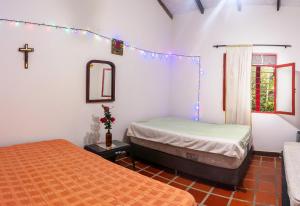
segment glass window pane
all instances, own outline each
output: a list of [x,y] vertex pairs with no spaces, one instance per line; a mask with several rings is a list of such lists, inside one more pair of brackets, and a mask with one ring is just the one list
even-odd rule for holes
[[[273,112],[274,110],[274,68],[269,66],[263,66],[259,67],[260,70],[258,71],[259,76],[258,77],[256,71],[257,67],[255,66],[252,67],[251,82],[251,103],[252,111],[256,111],[258,109],[262,112]],[[259,95],[257,95],[258,93],[259,91]]]
[[291,92],[293,89],[293,65],[290,65],[286,66],[282,66],[277,68],[277,99],[276,110],[282,112],[292,112],[293,110],[292,104],[293,98],[293,93]]
[[277,56],[274,54],[253,54],[252,59],[252,65],[276,65],[277,63]]
[[274,110],[274,68],[272,67],[261,67],[260,80],[261,81],[260,86],[260,111],[265,112],[273,112]]

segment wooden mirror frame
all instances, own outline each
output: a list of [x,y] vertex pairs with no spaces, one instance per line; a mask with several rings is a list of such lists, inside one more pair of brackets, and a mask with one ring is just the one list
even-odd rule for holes
[[[92,103],[107,102],[111,102],[115,101],[115,67],[114,63],[110,62],[111,61],[95,60],[91,60],[87,63],[86,68],[86,103]],[[109,99],[99,99],[91,100],[90,97],[90,65],[92,64],[95,63],[106,64],[110,66],[112,71],[111,89],[111,98]]]

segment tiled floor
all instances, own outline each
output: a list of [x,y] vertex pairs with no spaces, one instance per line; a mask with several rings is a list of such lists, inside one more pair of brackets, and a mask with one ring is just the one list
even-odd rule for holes
[[[281,159],[276,157],[254,156],[252,160],[243,183],[239,187],[237,191],[220,186],[205,182],[183,174],[175,175],[173,171],[155,166],[142,162],[136,162],[136,167],[135,171],[146,176],[189,192],[194,196],[199,205],[214,206],[281,206]],[[131,161],[129,157],[124,157],[117,160],[117,163],[130,169],[133,169]]]

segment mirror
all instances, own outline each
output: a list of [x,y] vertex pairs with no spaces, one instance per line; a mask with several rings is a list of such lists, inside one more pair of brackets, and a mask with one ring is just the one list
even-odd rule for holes
[[106,102],[110,102],[115,101],[115,66],[112,62],[99,60],[92,60],[87,63],[86,90],[86,102],[89,103]]

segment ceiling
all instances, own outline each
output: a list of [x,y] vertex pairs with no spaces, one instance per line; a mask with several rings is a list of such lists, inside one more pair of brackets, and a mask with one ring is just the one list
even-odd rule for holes
[[[163,2],[167,7],[173,15],[180,14],[182,14],[190,11],[197,10],[198,8],[195,2],[195,0],[162,0]],[[267,5],[274,6],[274,8],[276,8],[277,2],[277,0],[241,0],[242,5]],[[222,0],[201,0],[202,3],[204,8],[207,9],[212,8],[217,6]],[[284,6],[300,6],[300,0],[281,0],[281,5]],[[236,5],[236,0],[227,0],[228,5],[232,4]]]

